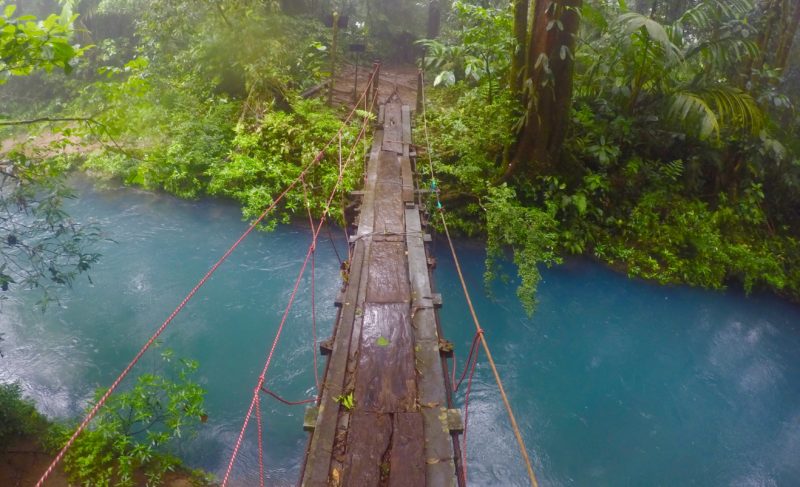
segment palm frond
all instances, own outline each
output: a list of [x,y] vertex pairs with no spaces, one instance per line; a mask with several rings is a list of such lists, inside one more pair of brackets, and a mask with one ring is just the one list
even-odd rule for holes
[[738,89],[725,86],[716,86],[697,89],[689,88],[677,91],[670,96],[667,111],[667,117],[690,128],[694,127],[699,137],[706,138],[712,135],[719,136],[722,127],[734,130],[747,130],[756,135],[763,129],[765,117],[755,100],[748,94]]
[[753,0],[706,0],[694,7],[689,9],[678,19],[677,23],[689,25],[694,27],[699,30],[706,30],[711,28],[722,19],[732,19],[736,18],[741,19],[754,10],[755,6]]
[[723,70],[730,66],[748,59],[752,59],[758,56],[759,50],[757,43],[748,39],[725,37],[720,39],[710,40],[693,46],[688,49],[683,57],[688,60],[697,56],[701,58],[704,65],[711,67],[718,71]]
[[658,22],[644,15],[634,12],[630,12],[618,16],[618,22],[623,25],[627,34],[631,35],[637,32],[641,32],[648,36],[650,40],[655,42],[659,46],[666,57],[670,61],[679,61],[682,57],[680,50],[673,42],[666,28]]

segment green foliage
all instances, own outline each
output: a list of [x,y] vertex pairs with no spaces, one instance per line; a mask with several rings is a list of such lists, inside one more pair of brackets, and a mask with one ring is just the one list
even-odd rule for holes
[[338,402],[349,411],[355,407],[354,396],[353,391],[345,395],[335,396],[334,400]]
[[487,256],[485,280],[489,283],[497,277],[497,263],[505,256],[504,249],[507,245],[512,249],[514,262],[517,266],[520,283],[517,293],[526,311],[531,315],[536,307],[535,293],[541,279],[538,264],[550,265],[562,262],[557,255],[558,225],[554,217],[554,211],[552,207],[545,210],[520,205],[515,192],[505,184],[491,189],[487,198],[486,210],[487,242]]
[[4,216],[0,221],[0,234],[4,245],[0,245],[0,256],[3,262],[0,266],[0,290],[7,291],[14,285],[27,289],[37,289],[41,291],[41,297],[38,303],[43,308],[54,298],[52,291],[55,287],[70,285],[79,274],[86,272],[98,261],[100,255],[92,250],[96,242],[102,237],[97,226],[91,223],[82,224],[71,219],[62,207],[64,200],[74,198],[74,193],[66,183],[66,172],[70,162],[64,158],[51,158],[44,161],[30,158],[20,152],[13,152],[8,155],[14,171],[0,173],[0,186],[5,188],[0,197],[0,210]]
[[[333,111],[325,107],[320,100],[299,100],[292,101],[292,112],[270,110],[255,128],[238,127],[229,158],[214,164],[207,170],[210,178],[208,190],[211,195],[230,196],[242,203],[244,215],[249,218],[257,216],[272,203],[273,199],[291,183],[337,133],[341,123]],[[326,156],[308,172],[304,179],[312,210],[316,214],[321,214],[325,207],[327,198],[338,180],[339,168],[339,144],[337,139],[326,151]],[[363,171],[364,147],[363,143],[356,146],[352,161],[343,181],[343,191],[353,190],[360,182]],[[287,221],[291,215],[303,215],[306,207],[304,191],[298,190],[288,194],[283,206],[283,220]],[[359,123],[351,123],[349,128],[342,134],[342,156],[346,159],[360,129]],[[332,205],[332,215],[338,217],[341,213],[340,203],[336,198]]]
[[20,437],[40,434],[47,428],[47,421],[37,411],[32,401],[27,400],[22,397],[22,389],[19,383],[0,384],[0,449],[7,447],[11,442]]
[[40,68],[48,72],[58,67],[68,74],[73,68],[73,60],[81,55],[88,48],[80,48],[71,44],[72,24],[77,17],[73,15],[60,15],[53,14],[42,20],[30,15],[14,17],[16,6],[12,4],[3,6],[4,1],[0,6],[4,8],[0,14],[0,86],[12,76],[25,76]]
[[751,195],[735,206],[725,205],[712,210],[702,202],[673,196],[663,191],[647,193],[633,210],[629,219],[621,225],[621,233],[597,245],[595,255],[610,262],[625,261],[629,274],[666,283],[683,283],[717,289],[725,287],[727,283],[736,280],[743,283],[745,290],[749,292],[756,287],[769,287],[781,293],[788,284],[797,288],[800,283],[791,279],[792,270],[786,265],[785,254],[773,254],[775,246],[794,246],[790,253],[797,253],[796,245],[789,240],[772,238],[760,232],[744,231],[744,226],[763,226],[764,216],[760,209],[760,197],[753,195],[760,190],[754,187]]
[[[148,485],[159,485],[165,474],[177,468],[182,464],[177,458],[168,453],[169,449],[183,438],[193,435],[200,424],[207,418],[203,405],[205,391],[192,378],[198,367],[196,361],[178,360],[172,365],[170,373],[173,377],[151,374],[142,375],[130,390],[113,394],[93,422],[92,427],[80,435],[64,458],[65,469],[72,482],[88,486],[134,486],[139,473],[144,476]],[[62,442],[73,433],[65,427],[59,436]],[[166,363],[173,361],[171,351],[162,355]],[[106,391],[98,390],[95,395],[97,400]]]
[[[486,84],[462,75],[466,44],[459,34],[429,44],[432,65],[440,71],[439,86],[429,96],[433,153],[442,198],[458,229],[472,234],[486,232],[490,245],[489,279],[498,272],[497,261],[511,251],[521,279],[520,295],[530,311],[538,277],[536,264],[564,254],[591,254],[635,276],[667,283],[681,283],[716,288],[738,283],[746,290],[767,289],[800,299],[798,236],[800,229],[800,170],[797,139],[798,119],[792,108],[800,99],[788,91],[779,71],[759,66],[754,4],[749,0],[699,0],[686,3],[690,8],[667,21],[658,12],[642,14],[629,11],[626,2],[583,2],[581,36],[576,48],[572,121],[558,164],[530,178],[509,181],[509,187],[491,187],[503,170],[503,152],[513,148],[517,114],[524,111],[511,99],[485,104]],[[503,27],[495,36],[510,36],[510,27]]]
[[[428,120],[433,142],[433,163],[445,206],[451,211],[452,225],[467,234],[474,235],[483,231],[484,210],[480,202],[487,194],[490,184],[498,175],[498,164],[505,146],[513,141],[514,105],[509,94],[503,91],[490,103],[486,103],[483,88],[470,89],[464,82],[451,87],[443,88],[430,94]],[[417,165],[423,175],[424,181],[430,181],[427,160]]]
[[509,11],[488,7],[474,5],[468,2],[456,1],[453,5],[454,26],[446,33],[444,40],[423,40],[418,42],[426,48],[426,67],[435,71],[434,86],[449,86],[459,81],[465,81],[476,84],[487,83],[489,88],[488,95],[490,103],[494,91],[493,87],[498,87],[509,67],[508,53],[514,44],[511,35],[512,17]]

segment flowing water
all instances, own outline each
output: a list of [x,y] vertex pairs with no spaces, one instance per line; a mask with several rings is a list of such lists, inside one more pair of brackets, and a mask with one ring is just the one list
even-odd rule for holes
[[[484,250],[477,244],[462,241],[458,246],[472,294],[543,486],[789,486],[800,485],[800,308],[771,297],[746,297],[737,292],[717,293],[679,287],[662,287],[630,280],[593,263],[574,261],[544,272],[536,316],[527,319],[514,297],[514,283],[496,285],[489,300],[481,284]],[[2,303],[0,381],[20,380],[26,392],[51,417],[78,416],[97,386],[107,386],[185,294],[245,227],[236,205],[215,201],[188,201],[127,189],[103,192],[81,184],[81,198],[69,207],[74,217],[99,221],[109,239],[101,245],[103,259],[91,272],[92,283],[83,278],[44,314],[33,307],[34,294],[17,296]],[[207,390],[208,421],[196,438],[183,444],[181,453],[192,465],[222,473],[310,238],[306,227],[299,225],[252,235],[168,328],[158,349],[146,356],[134,374],[162,370],[161,351],[171,348],[176,356],[200,360],[199,380]],[[493,378],[484,360],[477,367],[469,408],[468,452],[470,485],[525,485],[525,474]],[[315,394],[308,279],[304,281],[267,378],[267,386],[290,399],[303,399]],[[308,434],[302,431],[302,407],[289,407],[264,398],[266,460],[272,485],[292,485],[296,480]],[[434,278],[444,299],[442,321],[446,337],[454,341],[460,366],[474,333],[446,247],[440,241],[435,248],[439,264]],[[340,266],[329,242],[319,246],[316,268],[319,336],[328,337],[335,317],[334,301]],[[235,471],[237,483],[252,486],[257,464],[252,429]],[[342,238],[338,238],[339,252],[345,251]]]

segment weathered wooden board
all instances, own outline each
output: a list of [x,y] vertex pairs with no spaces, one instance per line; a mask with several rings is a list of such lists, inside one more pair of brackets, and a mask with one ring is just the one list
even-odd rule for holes
[[415,311],[413,320],[415,337],[415,362],[417,370],[418,401],[422,409],[425,439],[426,475],[428,485],[444,486],[455,485],[455,474],[453,446],[447,423],[445,383],[440,359],[432,293],[430,283],[419,210],[415,208],[408,208],[406,214],[408,263],[412,292],[412,307]]
[[414,202],[414,190],[413,175],[411,167],[411,162],[409,157],[405,156],[400,158],[401,166],[402,192],[402,196],[403,202]]
[[378,176],[379,161],[381,153],[381,141],[384,133],[380,130],[375,133],[373,145],[367,167],[367,179],[365,185],[360,214],[358,231],[358,235],[362,236],[372,233],[374,221],[374,204],[375,192]]
[[379,164],[377,176],[380,182],[392,182],[400,179],[401,175],[401,169],[400,158],[396,155],[390,152],[383,151],[380,155],[379,160]]
[[406,412],[415,410],[416,400],[416,380],[414,364],[414,343],[410,323],[409,308],[407,303],[391,303],[385,304],[365,303],[355,385],[355,402],[359,410],[378,412]]
[[402,107],[398,104],[393,103],[386,105],[385,109],[384,131],[384,135],[382,149],[399,154],[403,154],[403,138],[402,115]]
[[403,156],[409,157],[410,153],[410,144],[412,143],[411,128],[411,124],[410,107],[407,105],[403,105],[401,109],[402,123],[402,130]]
[[424,438],[423,419],[421,413],[415,412],[413,413],[398,413],[394,415],[392,439],[392,451],[390,467],[389,487],[400,487],[415,486],[422,487],[426,486],[425,471],[424,442],[419,440]]
[[327,486],[340,405],[334,398],[344,393],[344,383],[350,348],[350,337],[355,319],[359,287],[366,250],[366,242],[356,242],[353,254],[350,284],[347,289],[334,340],[333,348],[325,377],[318,418],[309,449],[302,484],[308,487],[320,487]]
[[[375,198],[374,205],[374,217],[373,232],[377,234],[395,234],[402,235],[405,233],[403,204],[400,192],[398,191],[399,185],[396,181],[394,184],[378,183],[378,193]],[[382,188],[392,188],[392,191],[387,191]]]
[[409,302],[410,291],[405,254],[405,246],[404,242],[373,241],[368,269],[367,302],[374,303]]
[[[348,432],[347,445],[347,458],[343,475],[343,482],[339,485],[348,486],[361,486],[365,487],[380,486],[383,458],[390,448],[393,427],[391,414],[379,414],[363,411],[359,408],[352,413]],[[390,465],[386,465],[382,470],[387,471]]]

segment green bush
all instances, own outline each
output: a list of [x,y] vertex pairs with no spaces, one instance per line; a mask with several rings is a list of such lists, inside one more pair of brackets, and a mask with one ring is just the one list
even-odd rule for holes
[[24,436],[39,434],[45,430],[47,425],[47,420],[37,411],[33,402],[22,397],[22,390],[19,383],[10,383],[8,384],[0,384],[0,448],[6,448],[14,439]]
[[[64,466],[71,482],[85,486],[134,486],[137,474],[145,476],[148,485],[159,485],[166,473],[183,467],[181,461],[169,452],[182,438],[191,437],[207,418],[203,405],[205,391],[191,379],[198,366],[195,361],[179,360],[162,375],[143,374],[130,390],[113,394],[94,420],[90,428],[80,434],[64,458]],[[54,450],[60,449],[74,430],[63,425],[55,428],[49,443]],[[172,361],[171,351],[162,354],[166,364]],[[106,391],[97,390],[96,401]]]

